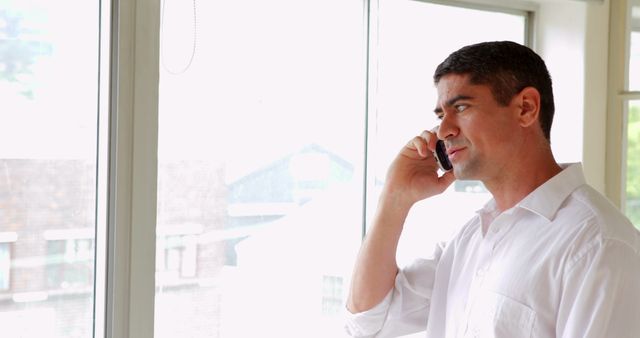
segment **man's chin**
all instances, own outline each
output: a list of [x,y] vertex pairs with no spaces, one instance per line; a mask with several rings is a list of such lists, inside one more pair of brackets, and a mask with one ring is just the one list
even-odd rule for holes
[[469,170],[471,169],[467,166],[463,165],[454,165],[453,168],[453,173],[456,179],[459,180],[478,180],[478,179],[477,175],[474,175],[474,170]]

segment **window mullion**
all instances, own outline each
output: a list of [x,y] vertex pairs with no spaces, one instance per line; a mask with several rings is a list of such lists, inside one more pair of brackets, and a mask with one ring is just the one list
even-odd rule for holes
[[610,2],[609,62],[608,77],[608,90],[609,104],[607,116],[607,136],[605,174],[605,191],[607,196],[616,206],[621,207],[623,199],[624,170],[623,163],[623,150],[621,146],[623,141],[623,116],[625,99],[619,94],[626,90],[626,78],[625,73],[627,69],[626,64],[628,60],[627,51],[627,31],[628,5],[627,1]]
[[153,338],[155,271],[155,241],[157,170],[159,30],[160,0],[119,0],[116,5],[114,12],[117,17],[113,42],[113,58],[117,63],[113,68],[112,81],[116,82],[112,89],[113,100],[110,138],[110,154],[109,221],[107,289],[111,293],[107,296],[106,337],[126,337]]

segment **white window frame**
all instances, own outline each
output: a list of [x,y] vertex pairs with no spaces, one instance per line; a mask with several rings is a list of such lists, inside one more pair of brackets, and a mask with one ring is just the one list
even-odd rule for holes
[[99,136],[99,158],[108,158],[107,163],[99,161],[98,176],[96,289],[94,337],[121,337],[152,338],[154,325],[155,275],[155,238],[157,179],[159,47],[160,17],[160,0],[112,0],[101,2],[102,18],[108,20],[101,30],[101,56],[100,123],[109,125],[108,132]]
[[640,91],[629,91],[628,86],[629,46],[631,11],[631,1],[624,0],[610,2],[609,56],[607,129],[606,146],[606,196],[618,207],[624,211],[626,203],[627,124],[628,102],[634,100],[640,100]]
[[[98,203],[97,207],[95,311],[94,337],[119,337],[152,338],[154,327],[157,170],[160,0],[112,0],[101,2],[102,18],[110,18],[101,31],[101,50],[100,123],[110,127],[99,135],[99,158],[108,158],[108,162],[98,161]],[[620,27],[627,27],[618,19],[626,16],[626,1],[611,2],[611,22],[609,64],[610,79],[608,116],[603,116],[598,122],[608,117],[606,147],[606,176],[601,169],[605,147],[593,155],[585,154],[585,170],[588,175],[606,181],[607,195],[614,200],[620,193],[622,178],[621,170],[622,162],[620,143],[623,133],[620,109],[623,101],[635,97],[640,98],[640,93],[623,93],[617,83],[622,78],[616,68],[623,63],[615,47],[624,46],[624,41],[617,41],[626,35],[618,33]],[[533,26],[538,19],[536,2],[511,2],[507,4],[498,0],[475,0],[471,1],[432,1],[448,4],[503,11],[511,9],[531,11],[536,16],[528,23]],[[598,12],[609,10],[609,1],[596,1],[594,6],[589,5],[587,16],[601,17]],[[529,27],[528,43],[536,49],[538,28]],[[597,92],[598,88],[585,76],[585,93]],[[585,110],[598,110],[598,105],[589,105],[588,100],[595,96],[585,95]],[[597,58],[585,61],[586,70],[602,61]],[[598,131],[602,123],[589,127],[590,121],[585,119],[586,136],[591,127]],[[375,11],[367,0],[363,0],[368,12]],[[589,150],[590,137],[585,137],[584,146]],[[589,41],[586,48],[599,47]],[[368,109],[375,106],[375,102],[368,102]],[[368,60],[369,67],[375,60]]]

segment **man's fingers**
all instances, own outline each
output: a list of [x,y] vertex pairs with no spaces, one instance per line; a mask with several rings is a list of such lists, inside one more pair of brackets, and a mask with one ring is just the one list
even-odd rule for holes
[[407,146],[411,149],[415,149],[417,152],[420,158],[424,158],[427,157],[428,153],[428,149],[426,141],[420,136],[416,136],[408,142]]
[[415,137],[408,142],[407,147],[411,149],[416,150],[420,158],[425,158],[431,155],[431,152],[435,151],[435,145],[437,141],[437,136],[433,132],[425,130],[420,135]]
[[426,130],[421,133],[420,137],[424,139],[426,143],[427,147],[431,152],[435,151],[435,146],[438,139],[436,134],[432,131],[428,131]]

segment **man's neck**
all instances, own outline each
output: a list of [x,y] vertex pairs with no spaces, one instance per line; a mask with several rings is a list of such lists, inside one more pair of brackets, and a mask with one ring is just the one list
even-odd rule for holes
[[483,182],[495,199],[498,210],[504,211],[513,207],[537,188],[562,171],[562,169],[555,160],[549,150],[540,156],[527,156],[527,159],[510,165],[503,171],[501,175],[493,179]]

